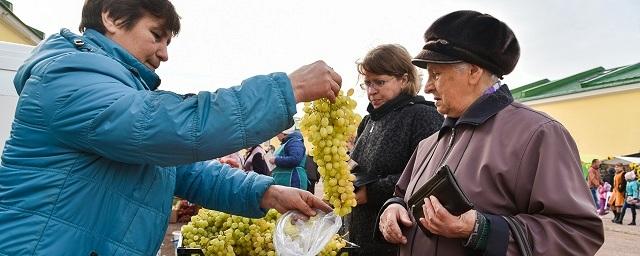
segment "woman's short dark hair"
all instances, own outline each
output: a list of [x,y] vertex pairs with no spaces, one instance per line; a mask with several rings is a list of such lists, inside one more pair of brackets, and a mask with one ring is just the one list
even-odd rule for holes
[[164,29],[171,31],[173,36],[177,35],[180,29],[180,18],[171,2],[167,0],[86,0],[82,12],[82,17],[79,29],[82,33],[87,29],[93,29],[103,34],[107,32],[102,20],[102,13],[107,12],[111,18],[119,22],[118,26],[122,27],[129,30],[147,13],[156,17],[164,20]]
[[358,71],[361,75],[365,75],[365,72],[381,75],[388,75],[400,78],[407,74],[407,86],[403,88],[403,92],[414,97],[420,91],[420,84],[417,70],[411,62],[411,56],[405,48],[398,44],[384,44],[376,47],[368,52],[362,61],[357,62],[357,67]]

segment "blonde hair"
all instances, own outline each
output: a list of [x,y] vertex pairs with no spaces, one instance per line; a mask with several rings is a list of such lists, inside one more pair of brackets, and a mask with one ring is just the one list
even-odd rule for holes
[[365,75],[365,72],[380,75],[389,75],[398,78],[402,78],[406,73],[407,77],[406,85],[401,91],[409,95],[414,96],[419,92],[421,86],[419,81],[418,72],[415,66],[411,62],[411,57],[407,50],[402,46],[398,44],[383,44],[374,48],[367,53],[362,61],[357,62],[357,68],[360,75]]

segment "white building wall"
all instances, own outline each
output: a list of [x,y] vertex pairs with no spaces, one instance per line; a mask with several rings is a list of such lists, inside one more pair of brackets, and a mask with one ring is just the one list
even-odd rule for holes
[[0,41],[0,149],[4,149],[5,142],[9,136],[11,129],[11,125],[13,120],[18,97],[13,84],[13,79],[18,67],[22,64],[34,47],[30,46],[10,43]]

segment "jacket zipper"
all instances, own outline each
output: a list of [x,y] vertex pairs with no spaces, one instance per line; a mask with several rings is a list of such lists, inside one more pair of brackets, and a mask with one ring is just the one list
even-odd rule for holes
[[[441,160],[440,161],[439,166],[443,166],[441,165],[444,164],[445,160],[449,158],[448,157],[450,153],[454,143],[455,139],[456,132],[455,128],[456,127],[452,128],[452,134],[449,141],[447,148]],[[455,171],[454,172],[455,174]]]
[[[439,164],[440,167],[448,157],[449,154],[453,146],[455,139],[456,132],[455,127],[453,127],[451,136],[446,150]],[[421,225],[418,222],[416,226],[415,225],[415,230],[412,237],[412,245],[410,253],[410,255],[413,255],[415,243],[415,238],[419,229],[417,225]],[[436,256],[437,254],[437,250],[439,239],[436,238]]]

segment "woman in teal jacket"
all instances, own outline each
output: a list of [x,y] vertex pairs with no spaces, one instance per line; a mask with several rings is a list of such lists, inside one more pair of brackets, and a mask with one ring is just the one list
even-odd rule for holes
[[309,182],[305,171],[306,159],[306,150],[302,134],[298,130],[288,129],[277,135],[282,144],[275,152],[275,157],[271,160],[276,166],[273,170],[271,176],[274,178],[275,184],[298,188],[306,190]]
[[632,217],[632,221],[627,225],[636,225],[636,210],[638,207],[639,197],[639,187],[637,179],[635,173],[632,169],[631,171],[625,173],[624,177],[626,181],[625,201],[619,218],[618,224],[622,224],[627,208],[631,208]]
[[262,217],[268,207],[282,211],[298,209],[309,215],[314,215],[313,207],[329,210],[328,206],[307,192],[275,185],[271,177],[237,171],[215,162],[201,162],[265,141],[293,124],[296,102],[307,101],[323,97],[334,98],[340,83],[340,77],[321,61],[305,66],[289,75],[277,73],[249,78],[239,86],[188,96],[157,90],[160,80],[154,70],[167,58],[167,44],[179,30],[179,17],[168,0],[119,0],[87,0],[83,9],[81,28],[83,35],[76,35],[65,29],[43,41],[16,74],[14,82],[19,98],[10,136],[3,151],[0,169],[0,255],[154,255],[160,246],[167,226],[173,195],[179,196],[209,208],[250,217]]

